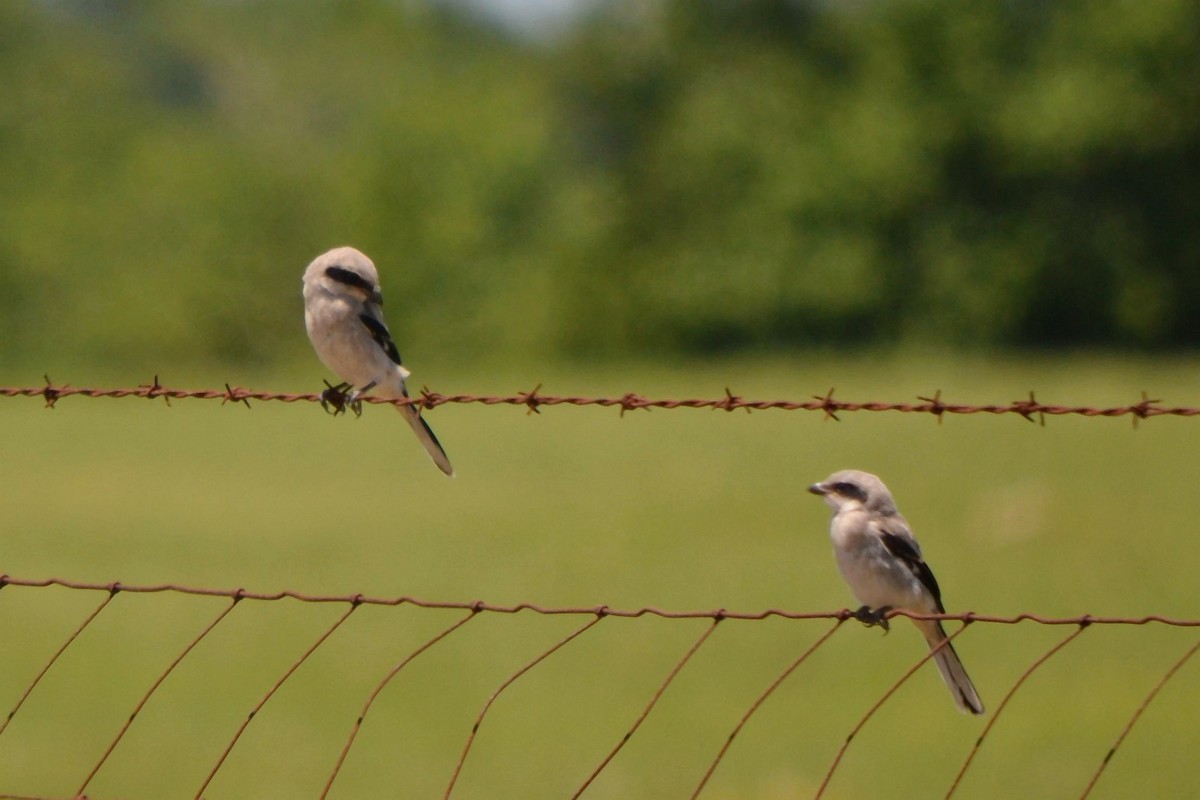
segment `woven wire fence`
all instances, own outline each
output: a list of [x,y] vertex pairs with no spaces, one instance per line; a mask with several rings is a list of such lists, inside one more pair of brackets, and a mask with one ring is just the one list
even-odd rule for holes
[[[83,583],[59,579],[34,580],[0,575],[0,588],[12,592],[60,587],[93,595],[96,601],[57,646],[52,647],[0,722],[0,748],[7,729],[58,662],[124,596],[175,595],[223,600],[215,613],[191,635],[181,649],[162,658],[163,665],[93,762],[85,766],[57,765],[58,775],[75,775],[74,792],[53,797],[12,793],[0,782],[0,798],[48,800],[94,797],[87,792],[144,710],[173,673],[227,619],[247,606],[288,600],[312,606],[332,605],[341,611],[262,692],[218,752],[195,755],[211,763],[203,780],[189,790],[189,796],[201,799],[249,727],[267,711],[271,699],[359,609],[371,606],[456,612],[449,623],[406,653],[380,675],[345,733],[344,745],[336,755],[332,754],[320,798],[330,794],[377,699],[404,670],[482,615],[531,614],[574,618],[570,632],[534,654],[493,689],[463,738],[459,757],[445,780],[443,797],[450,798],[490,710],[504,692],[544,662],[608,621],[650,616],[670,620],[703,620],[708,622],[663,675],[641,709],[590,772],[580,776],[571,797],[580,797],[634,736],[695,655],[726,625],[774,617],[815,625],[812,642],[766,684],[739,716],[730,719],[727,736],[685,796],[699,798],[744,729],[773,694],[854,617],[852,611],[800,612],[778,609],[744,612],[722,609],[677,611],[657,608],[547,607],[534,604],[496,605],[480,601],[462,602],[429,601],[407,596],[389,597],[316,595],[293,591],[266,592],[173,585],[139,585]],[[1158,616],[1049,618],[1029,613],[1006,617],[975,614],[918,615],[894,610],[890,615],[963,623],[949,638],[951,642],[977,626],[1031,624],[1064,629],[1053,645],[1032,659],[1002,696],[943,796],[952,797],[1014,697],[1038,670],[1088,631],[1103,626],[1162,626],[1182,630],[1200,628],[1200,619],[1177,619]],[[1172,657],[1162,664],[1161,673],[1119,731],[1114,731],[1111,748],[1097,755],[1095,769],[1078,796],[1086,798],[1147,707],[1200,647],[1200,638],[1187,634]],[[860,730],[933,655],[925,654],[881,690],[843,739],[814,796],[822,798]]]
[[[775,608],[757,611],[545,606],[532,603],[501,605],[478,601],[432,601],[408,596],[324,595],[285,590],[272,592],[163,584],[94,583],[0,575],[0,596],[58,588],[93,596],[94,601],[65,637],[46,652],[0,720],[0,749],[7,743],[5,734],[63,657],[87,637],[98,619],[112,617],[121,597],[177,597],[220,601],[216,612],[187,639],[184,646],[168,656],[100,753],[87,765],[58,764],[57,773],[72,784],[57,795],[20,794],[0,776],[0,800],[111,800],[88,792],[173,673],[225,622],[248,607],[283,601],[340,609],[331,623],[322,628],[262,692],[217,752],[194,755],[209,762],[204,778],[185,795],[202,799],[254,721],[271,712],[271,701],[362,607],[449,612],[451,621],[404,654],[378,675],[346,729],[341,750],[331,755],[319,798],[330,796],[346,763],[354,757],[357,737],[378,698],[414,664],[482,616],[523,614],[573,619],[569,632],[532,654],[521,666],[495,685],[462,740],[459,755],[445,777],[442,797],[451,798],[491,710],[507,691],[546,662],[615,620],[653,617],[670,621],[705,621],[700,633],[682,650],[617,737],[590,770],[580,774],[570,798],[581,797],[630,742],[699,651],[721,635],[722,626],[776,618],[814,627],[810,643],[758,690],[752,702],[729,720],[728,732],[690,788],[679,795],[699,798],[761,708],[855,617],[850,610],[806,612]],[[606,398],[541,395],[537,389],[508,396],[442,395],[426,391],[406,402],[428,408],[450,403],[523,406],[531,413],[556,405],[609,407],[625,411],[686,408],[815,411],[835,420],[840,412],[871,411],[931,414],[939,420],[946,414],[1011,414],[1042,423],[1046,416],[1128,417],[1136,421],[1163,415],[1190,417],[1200,415],[1200,409],[1164,406],[1144,394],[1137,404],[1107,408],[1042,404],[1032,397],[1005,405],[968,405],[945,402],[937,392],[914,403],[848,402],[834,399],[833,392],[803,402],[746,400],[728,391],[718,399],[656,400],[633,394]],[[1112,731],[1110,748],[1096,754],[1095,769],[1079,789],[1081,799],[1089,796],[1113,758],[1155,698],[1200,649],[1200,620],[1151,615],[1136,617],[1097,616],[1049,617],[1028,613],[1005,617],[975,613],[920,615],[900,610],[889,615],[960,623],[946,643],[986,626],[1028,624],[1063,630],[1053,643],[1029,661],[1003,693],[988,713],[987,721],[941,796],[953,798],[1012,701],[1043,666],[1093,629],[1117,626],[1156,626],[1181,632],[1173,652],[1163,656],[1158,675],[1119,729]],[[161,386],[156,378],[152,383],[129,389],[75,388],[48,382],[42,387],[0,387],[0,397],[40,397],[50,408],[64,398],[216,399],[247,405],[252,401],[321,402],[321,395],[260,392],[225,386],[223,390],[180,390]],[[844,758],[863,728],[934,653],[923,654],[886,687],[874,687],[874,699],[843,737],[813,796],[824,797]],[[405,403],[366,397],[365,402]]]

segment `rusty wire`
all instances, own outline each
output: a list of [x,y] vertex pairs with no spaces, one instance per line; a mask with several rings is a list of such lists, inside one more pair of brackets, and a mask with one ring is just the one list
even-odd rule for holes
[[976,755],[996,723],[1016,692],[1036,670],[1068,644],[1081,635],[1089,626],[1081,624],[1078,628],[1032,663],[1011,687],[993,713],[974,744],[947,792],[945,799],[949,800],[957,790]]
[[194,800],[199,800],[226,760],[250,723],[279,689],[296,671],[361,605],[351,602],[346,611],[310,645],[310,646],[284,673],[268,690],[243,721],[194,796]]
[[850,744],[870,719],[912,675],[941,649],[952,646],[953,641],[968,629],[964,626],[948,636],[904,673],[872,704],[844,739],[828,769],[815,795],[815,800],[819,800],[823,796]]
[[[629,618],[653,616],[669,619],[714,619],[760,620],[770,617],[798,620],[805,619],[855,619],[855,612],[846,609],[810,612],[773,608],[757,611],[738,611],[725,609],[673,610],[649,606],[632,609],[613,608],[607,605],[585,606],[547,606],[526,602],[510,605],[496,604],[483,601],[432,601],[405,595],[390,597],[371,597],[360,593],[340,595],[313,594],[292,590],[261,592],[240,588],[195,587],[169,583],[157,584],[126,584],[119,581],[104,583],[76,581],[61,578],[27,579],[0,573],[0,589],[10,585],[31,588],[58,586],[71,589],[123,593],[167,593],[259,601],[275,601],[288,598],[307,603],[344,603],[384,606],[410,605],[421,608],[514,614],[525,610],[544,615],[594,615]],[[1084,615],[1069,617],[1051,617],[1027,612],[1007,616],[980,614],[973,611],[941,614],[920,614],[902,609],[888,611],[886,618],[905,617],[916,620],[933,620],[1003,624],[1016,624],[1027,621],[1043,625],[1144,625],[1155,623],[1173,627],[1200,627],[1200,619],[1183,619],[1157,615],[1147,615],[1131,617]]]
[[1165,685],[1200,648],[1200,642],[1196,642],[1174,663],[1157,683],[1153,686],[1139,705],[1111,747],[1104,756],[1081,795],[1080,800],[1086,800],[1103,772],[1111,761],[1113,757],[1147,707]]
[[146,704],[152,696],[180,663],[237,605],[240,599],[236,597],[217,616],[195,636],[157,678],[146,691],[108,746],[99,760],[87,775],[76,792],[76,796],[83,797],[88,786],[116,748]]
[[639,716],[617,744],[609,752],[571,797],[571,800],[577,800],[608,765],[630,739],[649,715],[674,680],[699,649],[715,631],[723,617],[714,617],[711,624],[681,657],[655,692]]
[[[523,611],[547,615],[581,615],[591,619],[529,660],[491,694],[475,721],[445,793],[449,796],[468,756],[483,719],[500,694],[522,676],[609,617],[633,618],[649,615],[670,619],[707,619],[711,622],[670,670],[648,702],[619,741],[572,795],[580,797],[640,728],[674,680],[724,620],[760,620],[773,616],[796,620],[834,620],[834,624],[789,665],[743,713],[690,797],[700,795],[737,735],[773,692],[854,615],[850,610],[799,613],[775,608],[752,613],[723,610],[674,611],[648,607],[625,610],[607,607],[546,607],[528,603],[506,606],[482,602],[431,602],[410,597],[374,598],[363,595],[315,595],[292,591],[256,592],[246,590],[187,587],[170,584],[138,585],[87,583],[58,579],[28,580],[2,574],[0,587],[44,588],[53,586],[106,593],[103,602],[86,616],[38,672],[4,722],[10,721],[46,673],[118,594],[147,594],[170,593],[224,599],[230,601],[169,663],[143,695],[71,800],[81,800],[88,785],[106,762],[147,703],[180,663],[236,608],[249,601],[268,602],[287,598],[301,603],[344,604],[348,607],[281,675],[249,713],[219,757],[195,797],[200,798],[250,723],[277,691],[334,632],[362,605],[401,606],[467,612],[403,658],[381,679],[366,700],[329,775],[322,796],[330,791],[375,700],[404,667],[482,613],[514,614]],[[961,621],[965,626],[952,634],[948,641],[960,636],[971,623],[1069,625],[1077,629],[1043,653],[1020,674],[981,733],[946,795],[952,795],[1001,713],[1034,672],[1088,628],[1095,625],[1143,625],[1154,623],[1175,627],[1200,627],[1200,621],[1159,616],[1054,618],[1031,614],[996,616],[973,613],[927,615],[892,610],[888,616]],[[824,793],[851,742],[874,715],[933,654],[922,656],[873,702],[841,744],[816,795]],[[1177,660],[1141,701],[1092,777],[1083,795],[1090,791],[1138,719],[1169,679],[1200,649],[1198,642]],[[4,793],[0,786],[0,800],[52,800],[48,798]]]
[[[108,605],[116,595],[110,591],[102,601],[81,623],[68,637],[39,671],[0,724],[0,735],[4,732],[22,706],[36,687],[65,651]],[[0,587],[5,585],[0,581]]]
[[[773,608],[758,611],[702,610],[671,610],[648,606],[634,609],[617,609],[604,606],[551,607],[530,603],[503,605],[478,601],[433,601],[407,596],[385,597],[315,594],[289,590],[269,592],[163,584],[92,583],[53,578],[34,580],[0,574],[0,587],[44,588],[53,586],[106,593],[102,602],[90,612],[41,667],[0,724],[0,736],[47,673],[117,595],[170,593],[226,599],[231,602],[184,647],[149,687],[72,798],[78,800],[160,686],[201,641],[243,601],[295,600],[302,603],[345,604],[349,607],[279,677],[241,723],[194,796],[199,800],[238,742],[245,729],[277,691],[361,605],[457,610],[467,613],[402,659],[383,677],[366,700],[333,767],[321,796],[328,794],[375,699],[405,666],[481,613],[561,615],[590,616],[590,620],[526,662],[492,693],[476,718],[445,792],[449,798],[484,718],[500,694],[521,677],[606,618],[654,616],[666,619],[708,619],[712,623],[677,661],[626,733],[573,794],[581,796],[638,730],[673,681],[724,620],[762,620],[773,616],[793,620],[832,620],[835,624],[793,661],[754,701],[738,720],[690,797],[698,798],[739,733],[777,688],[854,615],[848,610],[804,612]],[[1133,423],[1156,416],[1200,417],[1200,408],[1165,406],[1143,392],[1139,403],[1104,408],[1040,403],[1031,391],[1028,399],[1002,404],[974,405],[945,402],[938,391],[916,403],[836,400],[832,389],[807,401],[748,400],[728,390],[719,399],[653,399],[631,392],[618,397],[544,396],[538,387],[511,395],[446,395],[424,390],[415,398],[396,400],[365,396],[366,403],[418,406],[426,410],[449,404],[511,405],[538,414],[543,406],[596,406],[625,412],[663,408],[817,411],[836,421],[839,413],[861,411],[930,414],[941,422],[945,414],[1015,415],[1044,425],[1046,416],[1130,417]],[[1178,619],[1159,615],[1050,617],[1030,613],[1002,616],[973,613],[922,615],[900,610],[888,616],[1004,624],[1029,623],[1077,628],[1031,663],[1008,690],[964,761],[946,796],[953,795],[985,740],[1014,695],[1033,673],[1091,625],[1159,625],[1200,628],[1200,619]],[[164,399],[215,399],[250,406],[250,401],[321,402],[322,395],[256,391],[225,385],[223,389],[184,390],[161,385],[156,375],[152,382],[132,388],[87,388],[51,383],[35,387],[0,387],[0,397],[40,397],[48,408],[67,397]],[[1139,718],[1163,687],[1199,649],[1198,642],[1174,663],[1134,711],[1082,793],[1087,796]],[[929,653],[906,671],[874,702],[843,741],[816,795],[824,793],[851,742],[882,705],[931,657]],[[0,786],[0,800],[45,800],[49,798],[4,793]]]
[[[748,400],[725,388],[725,397],[702,399],[653,399],[631,392],[618,397],[596,397],[543,395],[539,384],[531,390],[510,395],[447,395],[423,389],[419,395],[404,399],[387,399],[368,395],[361,398],[364,403],[418,406],[426,410],[449,404],[470,404],[524,406],[529,413],[539,413],[541,408],[560,405],[617,408],[621,414],[638,410],[687,408],[731,411],[777,410],[821,412],[826,419],[839,420],[838,413],[863,411],[930,414],[940,422],[945,415],[1015,415],[1044,425],[1046,416],[1130,417],[1135,425],[1141,420],[1161,416],[1190,417],[1200,416],[1200,408],[1167,406],[1142,391],[1140,402],[1114,407],[1050,404],[1038,401],[1031,390],[1027,399],[996,404],[974,404],[952,403],[942,399],[940,390],[916,399],[920,402],[846,401],[834,398],[834,388],[804,401],[780,400]],[[172,399],[203,399],[250,405],[250,401],[267,401],[320,403],[321,393],[293,393],[250,390],[225,384],[223,388],[190,390],[162,386],[156,374],[151,383],[125,388],[74,387],[67,384],[53,384],[47,376],[44,385],[29,387],[0,387],[0,397],[39,397],[49,408],[68,397],[162,399],[169,404]]]
[[461,618],[421,645],[402,660],[382,679],[368,697],[359,715],[352,726],[351,731],[320,796],[321,800],[326,798],[343,765],[367,715],[376,699],[397,674],[418,657],[476,617],[478,612],[474,611]]
[[575,630],[549,648],[543,651],[515,672],[496,689],[484,704],[472,727],[444,794],[444,800],[449,800],[461,771],[485,716],[500,695],[518,679],[547,658],[589,630],[603,619],[603,615],[599,615],[588,621],[581,627]]
[[710,764],[700,782],[689,798],[695,800],[703,790],[727,752],[736,737],[769,696],[773,694],[784,681],[837,631],[845,620],[839,618],[832,627],[809,647],[782,672],[752,704],[735,726]]

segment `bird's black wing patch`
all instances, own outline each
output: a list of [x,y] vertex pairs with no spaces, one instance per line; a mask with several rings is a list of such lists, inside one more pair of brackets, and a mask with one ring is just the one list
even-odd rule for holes
[[400,354],[385,324],[369,314],[364,313],[359,315],[359,318],[367,329],[373,339],[385,352],[392,361],[397,364],[402,363]]
[[907,538],[885,531],[881,531],[881,540],[890,553],[904,563],[930,592],[936,603],[939,613],[945,613],[941,598],[940,589],[931,570]]

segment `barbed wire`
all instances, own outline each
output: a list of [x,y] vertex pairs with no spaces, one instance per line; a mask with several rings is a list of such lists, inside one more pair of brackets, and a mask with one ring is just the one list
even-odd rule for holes
[[[1110,407],[1051,404],[1038,401],[1031,390],[1027,399],[997,404],[967,404],[944,401],[939,389],[930,396],[917,396],[918,402],[846,401],[835,398],[833,389],[804,401],[747,399],[726,388],[724,398],[654,399],[632,392],[616,397],[559,396],[541,393],[540,383],[531,390],[508,395],[442,394],[423,388],[420,394],[409,398],[391,399],[365,395],[361,399],[363,403],[417,406],[426,410],[449,404],[467,404],[523,406],[530,413],[539,413],[542,407],[560,406],[617,408],[621,414],[639,410],[688,408],[733,411],[753,411],[776,410],[821,412],[826,419],[839,420],[838,414],[846,412],[888,412],[929,414],[941,421],[945,415],[1015,415],[1044,425],[1046,416],[1130,417],[1136,427],[1138,421],[1161,416],[1200,417],[1200,407],[1166,406],[1143,391],[1140,402]],[[151,383],[125,388],[74,387],[68,384],[53,384],[47,376],[44,385],[28,387],[0,387],[0,397],[40,397],[49,409],[68,397],[162,399],[167,402],[184,399],[219,400],[223,403],[239,403],[250,408],[250,401],[294,403],[298,402],[321,403],[330,400],[324,393],[292,393],[251,390],[226,384],[220,389],[181,389],[162,386],[156,375]]]
[[[737,721],[689,797],[698,798],[740,732],[771,695],[856,614],[850,610],[800,612],[776,609],[742,613],[725,609],[677,611],[656,608],[618,609],[607,605],[564,607],[523,603],[504,605],[475,601],[428,601],[408,596],[373,597],[363,594],[325,595],[286,590],[271,592],[162,584],[93,583],[54,578],[30,579],[0,574],[0,590],[10,587],[29,589],[56,587],[103,594],[100,604],[90,611],[37,672],[0,725],[0,736],[41,681],[78,638],[121,595],[155,596],[163,593],[229,600],[186,644],[149,685],[70,800],[89,800],[86,791],[142,712],[171,674],[234,610],[252,602],[268,602],[288,599],[307,604],[343,604],[348,606],[277,679],[244,718],[193,796],[200,799],[246,730],[284,683],[360,608],[366,605],[461,611],[465,613],[400,659],[378,682],[367,697],[326,780],[321,796],[326,797],[351,752],[358,732],[376,699],[403,669],[483,613],[514,614],[523,611],[545,615],[587,616],[585,623],[534,656],[501,683],[483,705],[470,730],[443,796],[450,798],[485,717],[499,696],[522,676],[607,620],[650,615],[672,620],[705,619],[711,621],[673,665],[640,713],[570,797],[579,798],[632,738],[694,656],[728,620],[754,621],[775,617],[800,621],[830,620],[834,623],[769,683]],[[1090,615],[1062,618],[1026,613],[1007,616],[966,613],[926,615],[897,610],[887,615],[963,622],[943,646],[973,629],[974,623],[1068,625],[1075,629],[1031,662],[1016,679],[975,742],[945,795],[952,796],[1014,695],[1040,667],[1091,628],[1107,625],[1141,626],[1153,623],[1180,629],[1200,627],[1200,619],[1178,619],[1157,615],[1122,617]],[[1200,648],[1198,641],[1174,662],[1143,698],[1108,751],[1103,754],[1082,796],[1086,797],[1149,704]],[[911,666],[874,701],[844,738],[814,796],[823,796],[849,747],[872,717],[933,654],[931,650]],[[0,800],[63,800],[26,794],[6,794],[0,785]]]

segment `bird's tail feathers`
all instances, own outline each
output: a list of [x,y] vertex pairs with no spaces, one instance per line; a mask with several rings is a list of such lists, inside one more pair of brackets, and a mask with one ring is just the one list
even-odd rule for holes
[[455,473],[448,457],[433,431],[421,415],[418,409],[411,405],[397,405],[396,407],[401,413],[412,428],[418,439],[441,471],[450,477],[454,477]]
[[947,641],[947,637],[939,620],[917,622],[931,649],[935,650],[933,658],[944,681],[950,690],[959,709],[964,712],[979,715],[984,714],[984,707],[975,688],[951,642]]

